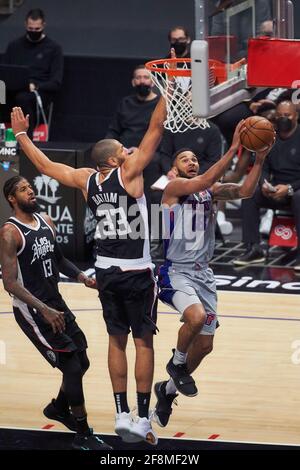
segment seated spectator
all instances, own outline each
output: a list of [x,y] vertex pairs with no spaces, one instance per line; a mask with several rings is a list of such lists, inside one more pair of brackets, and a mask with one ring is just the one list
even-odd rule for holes
[[[295,270],[300,272],[300,128],[298,124],[298,114],[295,105],[290,101],[282,101],[277,105],[276,112],[276,116],[277,140],[266,160],[262,177],[261,184],[257,189],[253,197],[247,200],[242,200],[242,218],[243,240],[246,246],[246,252],[233,262],[237,265],[244,265],[257,263],[265,261],[265,255],[260,245],[259,222],[260,224],[260,208],[283,209],[290,209],[294,215],[299,243],[296,255]],[[271,191],[264,182],[265,179],[274,186],[274,192]]]
[[[168,34],[168,38],[170,45],[170,49],[174,47],[175,53],[177,58],[190,58],[190,53],[191,37],[189,31],[183,26],[175,26],[170,30]],[[167,57],[170,58],[170,52]]]
[[[222,180],[223,183],[239,183],[244,176],[249,173],[255,160],[255,154],[241,147],[237,156],[237,160],[234,167],[226,173]],[[256,114],[265,118],[275,124],[276,106],[274,102],[269,100],[261,100],[256,110]],[[218,208],[219,208],[217,218],[221,230],[224,235],[231,233],[232,229],[230,231],[230,222],[226,220],[225,212],[226,202],[219,201]],[[265,228],[271,225],[269,223],[270,219],[270,212],[267,212],[268,220],[263,222],[264,232],[268,229]]]
[[144,65],[139,65],[133,70],[132,83],[134,93],[122,99],[114,116],[109,126],[105,137],[111,139],[117,139],[126,147],[133,150],[138,146],[147,130],[152,113],[160,97],[153,91],[154,86],[149,72]]
[[[138,147],[148,128],[152,113],[159,99],[158,93],[154,92],[154,87],[150,73],[143,65],[139,65],[133,70],[132,85],[134,93],[122,99],[107,131],[105,138],[116,139],[122,143],[130,152]],[[147,199],[151,198],[151,203],[156,197],[160,203],[161,194],[150,190],[150,187],[153,183],[161,174],[160,166],[158,162],[158,153],[144,171],[145,191]]]
[[205,129],[197,128],[199,129],[188,130],[183,133],[172,133],[165,129],[160,148],[160,164],[162,169],[162,173],[166,174],[172,178],[172,173],[169,173],[172,167],[172,155],[179,150],[179,149],[189,147],[197,157],[199,161],[201,174],[205,173],[211,166],[217,162],[222,154],[222,143],[220,131],[217,126],[210,122],[210,127]]
[[25,22],[26,34],[19,38],[9,43],[3,58],[3,63],[8,64],[26,66],[29,68],[29,81],[28,88],[14,92],[7,90],[7,109],[8,113],[14,105],[22,108],[25,115],[29,113],[30,119],[30,125],[28,133],[31,138],[37,122],[37,93],[41,98],[44,110],[53,99],[56,93],[60,88],[63,76],[63,59],[61,47],[46,35],[45,30],[46,25],[44,12],[39,9],[33,9],[28,12]]

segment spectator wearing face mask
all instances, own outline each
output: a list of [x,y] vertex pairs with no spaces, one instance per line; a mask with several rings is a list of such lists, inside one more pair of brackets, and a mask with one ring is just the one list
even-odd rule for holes
[[[242,202],[242,218],[243,240],[246,246],[246,250],[244,254],[235,260],[234,264],[241,266],[265,261],[265,255],[260,245],[259,227],[260,217],[260,208],[265,208],[291,210],[295,219],[296,229],[298,240],[298,247],[296,251],[296,260],[294,266],[295,271],[300,271],[300,128],[298,124],[298,113],[295,105],[289,100],[284,101],[280,101],[276,108],[275,125],[277,132],[277,137],[276,142],[266,160],[265,163],[260,186],[257,189],[253,197]],[[266,186],[265,180],[272,184],[274,189],[273,192],[267,184]]]
[[[124,145],[131,153],[138,147],[148,128],[152,113],[158,102],[160,97],[154,90],[154,86],[151,77],[150,73],[143,64],[135,67],[133,71],[132,81],[133,93],[122,98],[109,126],[105,138],[112,139],[116,139]],[[148,204],[153,203],[159,203],[161,198],[161,192],[150,190],[150,186],[162,175],[162,170],[159,161],[159,154],[157,152],[150,163],[144,170],[144,189]],[[151,213],[149,205],[147,213]]]
[[160,97],[152,90],[154,86],[151,77],[150,72],[146,69],[144,65],[138,65],[133,71],[132,82],[133,92],[130,96],[125,96],[121,101],[113,118],[109,126],[105,137],[111,139],[118,139],[127,149],[132,151],[138,147],[148,127],[152,113]]
[[[182,26],[175,26],[169,31],[168,35],[168,39],[170,44],[170,48],[174,48],[175,52],[177,58],[190,58],[190,51],[191,39],[190,34],[186,28]],[[170,57],[170,54],[167,56]]]
[[6,112],[10,113],[11,107],[16,106],[21,107],[25,115],[29,114],[29,121],[30,125],[28,133],[31,138],[37,119],[37,99],[36,92],[40,95],[44,109],[53,99],[56,93],[61,87],[63,75],[63,57],[61,47],[46,35],[45,30],[46,25],[44,12],[40,9],[31,9],[26,16],[25,22],[26,34],[17,39],[12,41],[8,45],[2,61],[5,64],[27,66],[29,70],[29,83],[26,89],[14,91],[7,90],[7,103]]

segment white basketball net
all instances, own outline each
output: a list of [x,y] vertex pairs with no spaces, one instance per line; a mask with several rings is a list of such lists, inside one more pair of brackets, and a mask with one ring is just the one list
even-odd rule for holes
[[[192,111],[192,102],[191,98],[192,94],[192,82],[191,77],[179,76],[173,76],[170,78],[168,74],[160,70],[156,71],[150,70],[153,81],[166,101],[167,113],[167,118],[164,123],[164,127],[174,133],[182,133],[190,129],[195,129],[199,128],[204,129],[210,127],[209,123],[205,119],[194,117]],[[166,70],[170,68],[169,62],[165,62],[163,65]],[[189,69],[187,63],[183,63],[182,69]],[[152,67],[156,67],[154,63]],[[158,67],[161,69],[161,65]]]

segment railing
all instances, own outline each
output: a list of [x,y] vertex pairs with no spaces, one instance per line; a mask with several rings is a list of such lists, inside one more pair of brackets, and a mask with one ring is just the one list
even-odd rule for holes
[[16,9],[17,8],[23,4],[24,0],[0,0],[0,15],[11,15]]

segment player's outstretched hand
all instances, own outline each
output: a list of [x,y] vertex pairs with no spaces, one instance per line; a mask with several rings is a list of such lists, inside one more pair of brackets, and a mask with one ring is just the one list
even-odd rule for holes
[[27,132],[27,131],[29,127],[29,114],[25,117],[21,108],[19,107],[15,107],[12,109],[11,116],[11,123],[13,131],[15,135],[19,132]]

